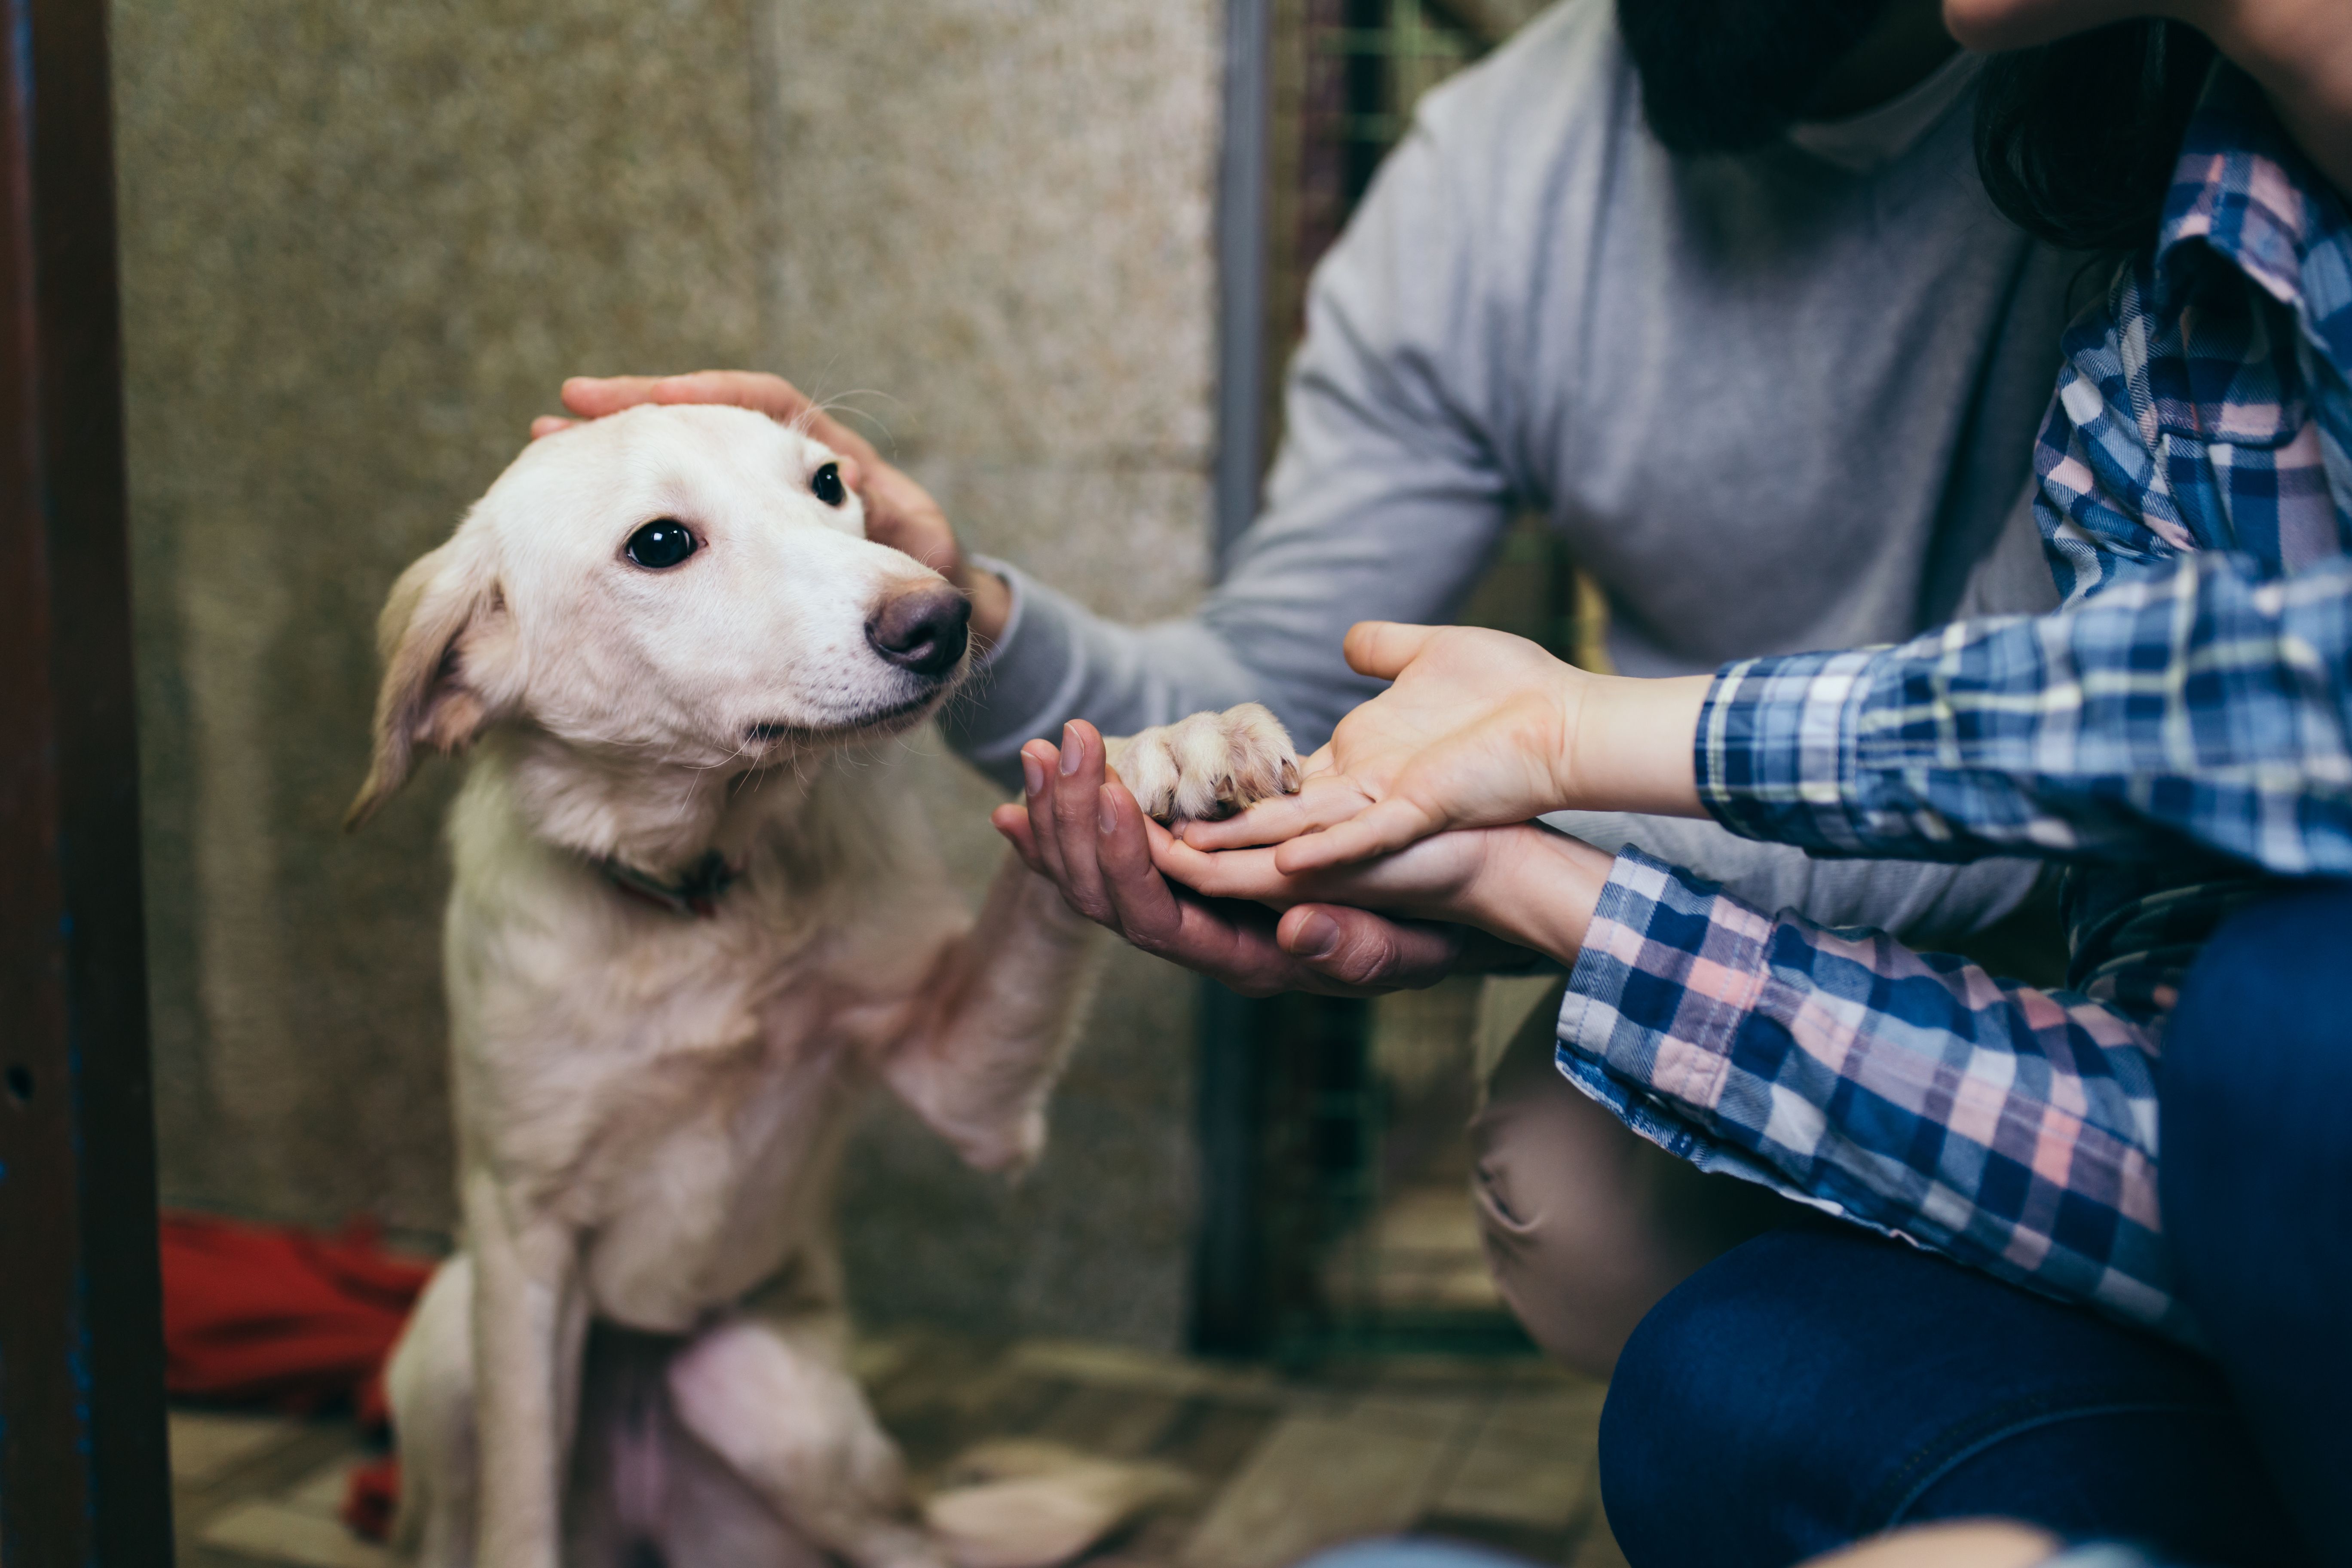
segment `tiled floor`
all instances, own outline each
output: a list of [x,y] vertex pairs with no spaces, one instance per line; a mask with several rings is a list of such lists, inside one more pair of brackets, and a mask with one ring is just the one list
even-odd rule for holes
[[[1530,1362],[1395,1359],[1298,1379],[1255,1366],[1191,1361],[1096,1345],[1036,1341],[994,1349],[928,1334],[874,1340],[859,1351],[859,1371],[885,1423],[903,1445],[919,1486],[975,1441],[1002,1435],[1045,1437],[1107,1457],[1156,1459],[1186,1469],[1199,1483],[1187,1500],[1142,1521],[1087,1560],[1094,1568],[1278,1568],[1322,1544],[1408,1528],[1494,1544],[1570,1568],[1612,1568],[1622,1563],[1601,1516],[1592,1462],[1601,1387]],[[333,1514],[358,1444],[349,1426],[181,1411],[172,1429],[183,1568],[385,1568],[387,1554],[348,1535]]]

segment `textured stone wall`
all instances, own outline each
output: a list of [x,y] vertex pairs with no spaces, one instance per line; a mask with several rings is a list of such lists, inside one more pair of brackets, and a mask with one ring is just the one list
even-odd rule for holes
[[[446,878],[436,834],[454,771],[436,767],[360,837],[337,829],[364,763],[373,616],[397,569],[439,539],[509,458],[565,373],[744,363],[780,370],[868,409],[982,546],[1034,563],[1117,614],[1163,613],[1197,593],[1202,551],[1215,21],[1213,0],[868,0],[851,7],[784,0],[117,0],[114,12],[156,1050],[166,1199],[318,1223],[363,1209],[429,1231],[452,1215],[436,924]],[[873,1314],[950,1313],[966,1326],[1105,1332],[1164,1343],[1179,1333],[1190,1223],[1188,984],[1132,958],[1112,974],[1045,1166],[1010,1194],[970,1174],[887,1112],[859,1144],[848,1194],[855,1280]],[[915,761],[958,868],[976,886],[996,857],[982,816],[992,795],[931,743]]]
[[[1221,7],[1213,0],[938,0],[845,5],[828,0],[777,0],[766,47],[772,60],[769,179],[778,235],[766,280],[778,366],[865,419],[884,447],[934,489],[971,545],[1032,569],[1108,614],[1136,620],[1182,611],[1199,595],[1206,560],[1212,342],[1211,186],[1217,132]],[[1045,1161],[1014,1189],[976,1183],[905,1115],[879,1117],[853,1165],[845,1232],[855,1279],[896,1281],[861,1293],[876,1310],[1172,1343],[1181,1333],[1194,1205],[1191,1131],[1194,982],[1170,967],[1126,950],[1114,953],[1090,1029],[1057,1102]],[[924,781],[961,874],[976,890],[1001,852],[983,818],[997,794],[934,750]]]

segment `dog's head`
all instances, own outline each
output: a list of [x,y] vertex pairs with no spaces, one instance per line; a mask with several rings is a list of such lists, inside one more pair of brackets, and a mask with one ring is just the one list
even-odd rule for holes
[[406,780],[418,745],[454,753],[495,721],[524,721],[576,745],[700,768],[756,765],[784,751],[911,727],[940,703],[964,670],[969,605],[943,578],[904,553],[865,539],[862,507],[837,454],[752,411],[719,406],[643,406],[536,441],[495,483],[446,544],[415,563],[395,584],[379,626],[386,673],[375,713],[373,764],[348,820],[362,823]]

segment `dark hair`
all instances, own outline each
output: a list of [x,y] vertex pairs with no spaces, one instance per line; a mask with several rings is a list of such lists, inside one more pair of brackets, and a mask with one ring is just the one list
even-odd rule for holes
[[1982,184],[2000,210],[2029,233],[2066,248],[2125,252],[2151,241],[2156,234],[2185,130],[2217,53],[2201,33],[2176,21],[2143,19],[2113,24],[2041,47],[1994,56],[1985,68],[1977,107],[1976,148]]

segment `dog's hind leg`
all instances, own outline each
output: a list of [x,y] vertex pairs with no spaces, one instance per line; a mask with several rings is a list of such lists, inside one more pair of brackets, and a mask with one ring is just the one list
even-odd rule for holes
[[681,1428],[673,1433],[668,1520],[659,1537],[660,1568],[833,1568],[839,1561],[784,1519],[770,1500],[756,1492],[734,1467]]
[[478,1451],[475,1421],[471,1315],[472,1275],[470,1260],[461,1253],[444,1263],[428,1284],[387,1367],[386,1383],[401,1460],[402,1497],[394,1543],[402,1556],[426,1568],[469,1568],[473,1563]]
[[945,1568],[945,1561],[913,1516],[898,1452],[878,1424],[843,1363],[843,1325],[836,1316],[767,1316],[747,1311],[709,1328],[680,1351],[669,1365],[668,1382],[676,1415],[688,1433],[730,1466],[749,1489],[821,1548],[862,1568]]

